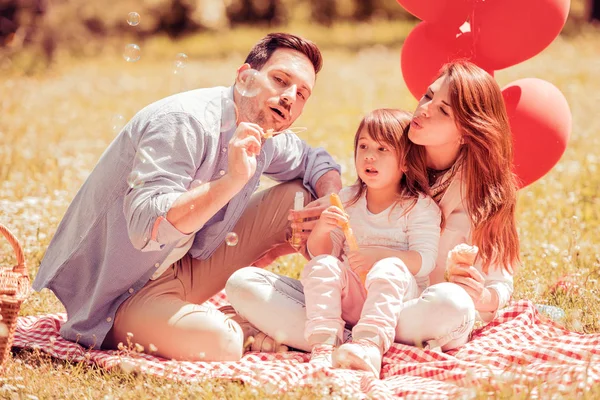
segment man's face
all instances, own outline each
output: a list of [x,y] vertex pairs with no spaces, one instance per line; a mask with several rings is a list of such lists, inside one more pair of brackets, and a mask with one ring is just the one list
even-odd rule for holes
[[[249,97],[236,94],[236,101],[239,113],[239,122],[250,122],[258,124],[264,129],[272,129],[279,131],[286,129],[301,115],[306,102],[312,93],[316,78],[313,65],[305,55],[292,49],[283,48],[275,51],[261,70],[254,83],[258,92],[257,96]],[[251,68],[247,63],[238,69],[236,80],[236,85],[244,86],[247,76],[244,72]]]

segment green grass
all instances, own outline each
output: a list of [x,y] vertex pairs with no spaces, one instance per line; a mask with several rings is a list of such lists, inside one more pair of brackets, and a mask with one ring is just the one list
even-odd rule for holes
[[[126,63],[119,52],[129,40],[90,43],[88,51],[74,56],[61,52],[52,70],[29,69],[32,59],[26,54],[18,55],[0,77],[0,220],[22,241],[31,276],[35,276],[41,258],[71,199],[116,133],[112,128],[115,114],[130,119],[138,109],[158,99],[184,89],[230,84],[250,45],[266,33],[265,29],[244,28],[219,35],[191,36],[177,43],[160,37],[141,42],[142,58],[137,63]],[[553,82],[566,96],[573,114],[573,129],[568,149],[557,166],[541,180],[520,191],[518,216],[522,247],[523,266],[516,277],[514,298],[559,306],[567,311],[566,327],[583,333],[600,332],[600,299],[597,282],[600,274],[600,197],[597,190],[600,186],[600,89],[598,49],[599,32],[580,28],[576,34],[558,38],[549,48],[531,60],[495,74],[502,87],[518,78],[537,77]],[[330,30],[299,25],[285,29],[311,38],[321,45],[326,59],[313,96],[297,125],[310,128],[302,136],[312,145],[326,147],[344,167],[344,182],[353,182],[352,138],[362,114],[379,106],[413,109],[416,103],[403,82],[399,65],[399,49],[410,25],[389,22],[374,26],[337,25]],[[87,366],[56,361],[34,351],[21,351],[6,362],[0,397],[13,398],[81,398],[282,398],[261,388],[250,388],[237,383],[210,380],[191,384],[120,372],[107,372]],[[35,293],[22,305],[22,316],[62,311],[62,306],[50,292]],[[551,294],[547,289],[563,275],[575,274],[573,278],[582,288],[580,294]],[[278,261],[272,269],[296,277],[302,263],[292,255]],[[299,389],[285,398],[330,398],[327,383],[323,387]],[[189,54],[189,62],[183,73],[173,74],[173,62],[178,52]],[[498,383],[497,398],[516,397],[512,381]],[[10,247],[2,240],[0,266],[12,263]],[[473,393],[483,398],[490,388],[481,386]],[[574,386],[564,397],[577,397]],[[586,396],[592,398],[600,392],[597,387]]]

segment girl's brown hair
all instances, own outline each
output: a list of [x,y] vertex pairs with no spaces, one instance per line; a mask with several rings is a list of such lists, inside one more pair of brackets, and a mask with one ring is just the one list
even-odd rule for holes
[[[364,128],[371,138],[378,143],[388,145],[395,151],[398,161],[398,168],[404,170],[403,176],[398,183],[399,191],[399,195],[398,202],[406,200],[413,200],[406,209],[405,213],[409,211],[417,201],[420,194],[429,195],[429,187],[427,177],[425,161],[414,163],[407,170],[405,161],[406,153],[402,138],[412,119],[412,114],[403,110],[383,108],[385,109],[377,109],[367,114],[362,120],[356,132],[354,140],[354,158],[356,159],[359,136]],[[354,204],[366,192],[366,186],[359,176],[354,185],[356,194],[350,199],[348,205]]]

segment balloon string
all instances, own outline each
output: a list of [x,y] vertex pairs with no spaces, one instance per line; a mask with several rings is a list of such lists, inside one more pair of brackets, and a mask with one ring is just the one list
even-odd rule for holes
[[471,49],[471,61],[475,63],[476,57],[476,44],[478,37],[478,27],[475,22],[476,22],[476,12],[477,4],[482,0],[474,0],[470,20],[470,27],[472,44]]

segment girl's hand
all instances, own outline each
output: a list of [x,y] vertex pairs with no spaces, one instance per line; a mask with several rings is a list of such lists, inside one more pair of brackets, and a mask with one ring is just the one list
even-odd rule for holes
[[316,224],[314,229],[319,231],[321,233],[329,233],[337,227],[349,222],[348,221],[348,215],[344,213],[341,209],[335,206],[329,206],[322,212],[320,217]]
[[329,200],[329,196],[324,196],[309,203],[301,210],[289,210],[288,220],[292,221],[292,227],[297,229],[298,234],[302,239],[306,240],[318,222],[321,215],[331,204]]
[[469,294],[477,309],[477,305],[484,302],[489,295],[489,291],[484,287],[485,279],[477,269],[471,265],[457,263],[449,269],[449,282],[452,282],[460,286]]
[[362,248],[358,251],[351,251],[348,255],[348,259],[351,269],[364,281],[368,272],[369,272],[372,267],[379,259],[377,256],[377,251],[374,249],[366,248]]

